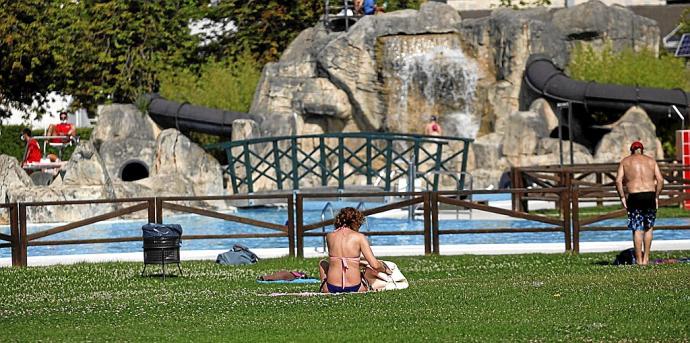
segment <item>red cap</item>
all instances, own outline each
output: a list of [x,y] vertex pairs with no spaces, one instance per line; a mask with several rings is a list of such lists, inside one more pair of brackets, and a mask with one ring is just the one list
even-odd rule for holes
[[631,144],[630,149],[631,153],[638,149],[639,149],[643,151],[644,149],[644,148],[643,144],[639,141],[636,141]]

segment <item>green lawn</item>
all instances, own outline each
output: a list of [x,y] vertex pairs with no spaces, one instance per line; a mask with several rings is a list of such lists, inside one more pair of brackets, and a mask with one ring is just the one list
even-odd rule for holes
[[[410,290],[354,295],[303,297],[266,297],[269,292],[315,290],[314,285],[261,285],[254,282],[257,275],[284,268],[316,273],[316,260],[279,259],[265,260],[251,267],[223,267],[210,262],[183,262],[185,277],[165,279],[137,276],[142,265],[134,263],[86,264],[18,269],[0,267],[0,341],[268,341],[336,341],[340,342],[401,341],[590,341],[689,341],[690,334],[690,264],[683,264],[642,267],[599,265],[614,259],[614,254],[544,255],[417,257],[394,258],[411,282]],[[656,253],[652,258],[690,256],[690,251]]]
[[[616,205],[614,206],[586,207],[580,207],[579,209],[580,217],[583,218],[605,214],[609,213],[616,210],[620,210],[623,206]],[[671,207],[659,207],[657,215],[658,218],[681,218],[690,217],[690,210],[686,210],[677,206]],[[530,213],[547,215],[552,216],[558,216],[560,211],[553,209],[542,209],[530,211]],[[625,214],[619,217],[622,218],[628,218]]]

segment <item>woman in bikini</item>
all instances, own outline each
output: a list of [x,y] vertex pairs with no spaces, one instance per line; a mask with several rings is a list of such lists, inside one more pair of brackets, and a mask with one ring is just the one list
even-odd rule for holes
[[329,255],[328,260],[322,260],[319,264],[320,277],[322,281],[321,291],[325,293],[361,292],[367,291],[367,287],[362,282],[363,276],[360,272],[360,255],[365,259],[361,263],[366,266],[365,274],[369,272],[372,276],[379,272],[392,273],[383,263],[375,258],[366,236],[358,232],[364,220],[362,213],[351,207],[342,209],[335,218],[335,232],[328,233],[326,237]]

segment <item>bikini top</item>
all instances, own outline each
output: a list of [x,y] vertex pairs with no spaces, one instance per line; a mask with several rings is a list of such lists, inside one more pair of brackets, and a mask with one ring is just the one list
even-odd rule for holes
[[[344,283],[345,275],[345,274],[349,268],[348,262],[354,262],[358,264],[359,264],[360,258],[359,256],[355,257],[335,256],[333,256],[329,255],[329,262],[331,263],[336,260],[340,260],[342,267],[343,271],[341,274],[341,287],[345,287],[345,281]],[[343,228],[348,229],[350,228],[344,226],[342,227],[338,228],[334,231],[337,232]]]

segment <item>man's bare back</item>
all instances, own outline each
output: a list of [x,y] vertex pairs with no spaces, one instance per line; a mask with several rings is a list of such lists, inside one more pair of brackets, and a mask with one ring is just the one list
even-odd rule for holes
[[[637,263],[643,265],[648,264],[653,236],[653,227],[655,222],[658,205],[658,199],[663,187],[664,179],[655,160],[643,154],[644,148],[641,142],[633,142],[630,148],[631,155],[626,157],[620,162],[616,179],[616,188],[620,196],[621,202],[628,212],[628,228],[632,230],[635,253]],[[624,184],[627,189],[627,198],[625,194]]]

